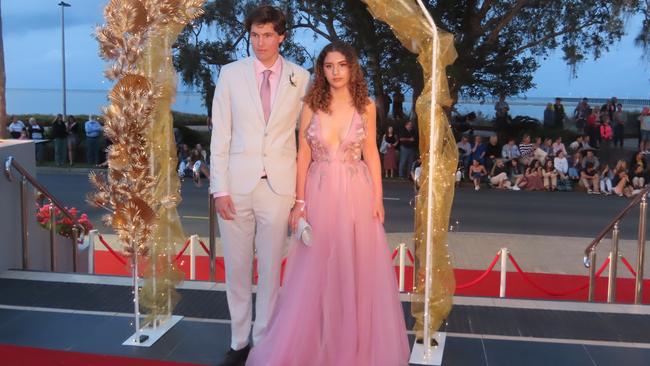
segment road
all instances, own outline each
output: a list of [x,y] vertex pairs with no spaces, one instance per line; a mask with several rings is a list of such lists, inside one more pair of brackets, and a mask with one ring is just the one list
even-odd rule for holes
[[[520,192],[486,189],[476,192],[468,186],[456,189],[450,221],[455,230],[465,232],[505,233],[581,237],[593,237],[628,203],[627,199],[611,196],[599,196],[578,192]],[[112,232],[109,228],[104,227],[100,220],[105,211],[101,209],[90,207],[85,201],[85,196],[92,188],[85,175],[62,172],[37,173],[37,178],[58,198],[67,206],[75,207],[88,214],[92,222],[102,232]],[[407,181],[384,181],[384,188],[386,219],[385,226],[387,232],[411,232],[413,228],[413,209],[408,205],[413,196],[412,186]],[[198,189],[189,179],[182,183],[182,201],[178,209],[187,235],[196,233],[202,236],[208,236],[208,213],[207,184]],[[634,209],[621,225],[621,236],[626,239],[634,239],[637,233],[638,209]]]

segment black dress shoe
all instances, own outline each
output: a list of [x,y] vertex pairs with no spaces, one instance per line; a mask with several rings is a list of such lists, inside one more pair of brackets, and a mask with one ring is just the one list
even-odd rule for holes
[[250,346],[248,345],[242,349],[236,350],[230,349],[227,353],[225,357],[219,365],[220,366],[244,366],[247,358],[250,351]]

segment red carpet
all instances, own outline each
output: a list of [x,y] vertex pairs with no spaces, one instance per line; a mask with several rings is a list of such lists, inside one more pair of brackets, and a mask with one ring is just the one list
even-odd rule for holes
[[[523,279],[518,272],[508,272],[506,284],[506,298],[520,298],[558,300],[587,301],[587,288],[582,290],[562,296],[553,296],[538,289]],[[587,276],[551,274],[541,273],[528,273],[529,279],[542,288],[552,293],[568,292],[588,282]],[[496,270],[492,270],[481,282],[469,288],[455,291],[455,295],[474,296],[498,297],[499,291],[500,273]],[[130,276],[130,270],[113,257],[108,251],[96,251],[95,256],[96,274],[121,275]],[[634,298],[634,279],[619,279],[617,283],[617,303],[632,303]],[[468,283],[481,275],[485,271],[477,270],[454,269],[457,285]],[[209,280],[209,257],[199,255],[196,259],[196,276],[198,280]],[[607,292],[607,271],[597,280],[596,295],[596,301],[605,301]],[[225,278],[222,257],[217,257],[216,278],[218,282],[224,282]],[[189,256],[183,256],[180,260],[180,268],[189,280]],[[643,304],[650,304],[650,280],[646,280],[644,283]],[[407,292],[412,289],[412,267],[406,267],[405,284]],[[619,265],[619,273],[627,270],[624,266]],[[509,262],[509,268],[513,268]]]
[[4,366],[111,366],[199,366],[195,364],[172,362],[104,355],[89,354],[83,353],[52,350],[28,347],[22,347],[10,345],[0,345],[0,364]]

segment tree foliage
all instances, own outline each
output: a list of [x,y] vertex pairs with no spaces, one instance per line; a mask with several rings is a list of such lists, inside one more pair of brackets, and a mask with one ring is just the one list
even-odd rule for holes
[[[567,64],[575,73],[581,63],[591,57],[597,58],[623,36],[625,22],[629,16],[649,8],[648,0],[511,0],[425,0],[426,5],[439,27],[455,35],[455,43],[459,57],[448,70],[451,92],[455,99],[460,95],[482,98],[489,96],[522,94],[533,87],[533,74],[540,67],[540,62],[556,50],[561,51]],[[423,86],[421,70],[415,59],[396,39],[388,26],[372,18],[361,0],[283,0],[270,2],[288,11],[290,30],[309,30],[315,39],[322,38],[329,41],[342,40],[353,45],[357,50],[374,94],[397,87],[418,96]],[[211,99],[214,75],[220,66],[246,54],[248,50],[248,39],[243,27],[243,20],[247,11],[259,3],[249,0],[217,0],[206,4],[206,13],[201,21],[186,30],[178,41],[176,64],[185,83],[201,89],[207,101]],[[301,45],[290,39],[284,46],[283,53],[301,63],[311,56],[313,65],[313,56],[319,50],[310,50],[306,44]],[[647,16],[637,42],[650,50],[650,11],[646,11]],[[209,34],[201,35],[206,29],[212,30]]]

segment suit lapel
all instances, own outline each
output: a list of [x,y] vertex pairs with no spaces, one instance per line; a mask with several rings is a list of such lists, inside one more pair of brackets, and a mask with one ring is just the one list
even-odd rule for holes
[[246,85],[249,91],[254,106],[258,113],[258,119],[263,125],[265,124],[263,111],[255,73],[255,70],[252,57],[249,57],[245,65],[246,70],[244,70],[245,80]]
[[277,110],[280,109],[284,102],[284,99],[287,93],[287,89],[290,84],[289,77],[293,71],[290,65],[287,61],[283,59],[282,71],[281,72],[280,80],[274,101],[271,108],[271,112],[267,126],[271,124],[274,120],[274,116],[278,114]]

